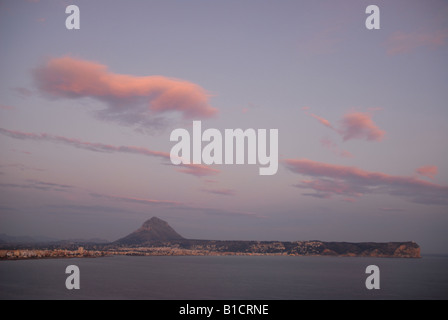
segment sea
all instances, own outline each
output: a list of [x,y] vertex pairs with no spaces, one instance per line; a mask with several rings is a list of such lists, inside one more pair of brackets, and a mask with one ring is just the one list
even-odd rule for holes
[[[115,256],[95,258],[37,259],[6,261],[0,261],[0,300],[6,300],[143,300],[368,300],[372,299],[387,300],[444,300],[448,298],[448,255],[425,255],[419,259],[396,258],[301,256]],[[79,268],[79,289],[67,289],[65,280],[72,275],[65,270],[70,264]],[[376,280],[379,288],[368,289],[365,282],[371,274],[366,272],[366,268],[371,265],[378,266],[378,271]]]

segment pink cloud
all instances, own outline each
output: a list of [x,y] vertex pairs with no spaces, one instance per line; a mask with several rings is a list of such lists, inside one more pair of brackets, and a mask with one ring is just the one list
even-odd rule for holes
[[142,127],[154,125],[154,116],[168,112],[178,112],[185,118],[207,118],[216,115],[218,110],[209,105],[208,100],[211,96],[203,88],[196,84],[187,81],[161,76],[136,76],[113,73],[109,71],[107,66],[98,63],[65,56],[48,60],[46,64],[34,70],[34,76],[39,90],[54,98],[77,98],[90,97],[106,103],[106,109],[102,110],[97,114],[101,119],[115,121],[129,125],[136,125]]
[[318,120],[320,123],[329,128],[335,130],[335,129],[327,119],[321,117],[314,114],[310,114],[310,116]]
[[[53,135],[46,133],[29,133],[25,132],[8,130],[0,127],[0,134],[17,139],[28,140],[43,141],[63,144],[77,148],[87,150],[98,152],[119,153],[125,153],[138,154],[146,156],[157,157],[170,162],[170,153],[161,151],[152,150],[144,147],[132,146],[116,146],[107,144],[84,141],[76,139]],[[194,164],[179,164],[185,169],[178,169],[177,171],[199,177],[211,175],[215,175],[221,171],[210,167],[206,165]]]
[[0,105],[0,109],[5,110],[13,110],[14,108],[14,107],[7,105]]
[[400,31],[393,33],[387,40],[385,44],[387,50],[387,54],[392,55],[408,53],[420,47],[427,47],[436,48],[445,45],[448,34],[448,30],[439,30],[434,32],[413,32],[407,33]]
[[324,118],[312,113],[309,113],[309,110],[312,109],[308,106],[305,106],[301,108],[306,114],[314,118],[320,122],[323,125],[333,130],[336,130],[327,119]]
[[303,194],[320,198],[329,198],[335,195],[341,195],[345,197],[358,197],[362,195],[371,193],[405,197],[414,202],[426,204],[437,204],[448,205],[448,186],[442,186],[412,177],[391,175],[379,172],[371,172],[354,167],[328,164],[305,159],[287,159],[282,162],[292,172],[303,175],[313,177],[313,179],[305,180],[300,184],[295,186],[299,188],[312,190],[315,192]]
[[[373,121],[371,113],[355,112],[347,113],[339,122],[339,127],[334,127],[329,120],[311,113],[308,113],[309,108],[302,108],[306,114],[316,119],[323,125],[331,129],[337,133],[342,136],[344,141],[355,139],[381,141],[385,134],[385,132],[378,127]],[[350,154],[345,154],[348,156]]]
[[369,113],[355,112],[345,115],[340,122],[341,124],[339,131],[345,141],[352,139],[363,139],[368,140],[381,141],[385,134],[385,132],[377,127],[374,122],[373,122]]
[[416,169],[416,173],[427,177],[431,179],[434,179],[438,172],[438,168],[437,166],[429,165],[427,166],[423,166]]

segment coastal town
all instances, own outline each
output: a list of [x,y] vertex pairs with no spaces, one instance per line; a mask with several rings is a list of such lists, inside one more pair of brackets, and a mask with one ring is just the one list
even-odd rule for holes
[[[103,246],[103,250],[87,249],[81,246],[76,249],[57,248],[49,249],[33,249],[29,248],[15,249],[0,249],[0,260],[36,259],[47,258],[70,258],[101,257],[118,255],[137,256],[194,256],[227,255],[305,255],[319,254],[318,249],[320,245],[318,242],[308,242],[296,247],[296,249],[301,248],[302,254],[297,250],[292,251],[286,250],[285,245],[281,242],[251,242],[247,247],[243,241],[228,241],[227,245],[223,245],[223,241],[202,240],[198,240],[193,244],[182,247],[180,243],[174,242],[154,243],[155,246],[148,245],[144,246]],[[236,243],[240,243],[241,251],[236,248]],[[75,246],[72,243],[71,247]]]
[[76,250],[58,249],[6,249],[0,250],[0,260],[32,259],[53,258],[67,258],[96,257],[100,257],[108,255],[105,251],[90,250],[86,250],[82,247],[80,247]]

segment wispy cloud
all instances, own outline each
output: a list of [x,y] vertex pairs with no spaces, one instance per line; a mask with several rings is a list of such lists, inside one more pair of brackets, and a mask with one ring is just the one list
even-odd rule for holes
[[115,201],[131,203],[152,206],[163,206],[168,207],[172,209],[183,210],[191,210],[196,212],[200,212],[209,215],[220,215],[241,217],[258,218],[262,217],[253,212],[233,210],[231,209],[223,209],[204,206],[175,201],[158,200],[152,199],[139,198],[123,196],[109,195],[94,193],[90,193],[90,196],[97,198],[101,198],[105,199],[109,201]]
[[386,49],[388,55],[395,55],[409,53],[421,47],[427,47],[435,49],[446,44],[446,40],[448,37],[448,30],[436,30],[438,31],[426,32],[407,32],[398,31],[391,34],[385,43]]
[[331,125],[330,121],[329,121],[326,119],[322,117],[318,116],[314,114],[310,114],[310,116],[318,120],[320,123],[329,128],[338,131],[332,126],[334,125]]
[[429,178],[432,179],[434,179],[438,172],[438,168],[437,166],[429,165],[427,166],[423,166],[416,169],[416,173]]
[[[108,144],[99,143],[84,141],[77,139],[54,135],[46,133],[31,133],[16,131],[0,128],[0,134],[16,139],[51,142],[62,144],[77,148],[96,152],[115,153],[123,153],[138,154],[146,156],[155,157],[165,160],[170,161],[170,153],[161,151],[155,151],[144,147],[130,146],[116,146]],[[177,171],[199,177],[216,174],[220,172],[219,170],[206,165],[194,164],[180,164],[175,168],[180,167]]]
[[52,204],[50,205],[45,205],[40,207],[40,209],[51,214],[55,214],[60,215],[64,213],[68,213],[72,211],[75,211],[77,215],[86,215],[91,216],[96,213],[104,213],[109,215],[113,213],[129,214],[130,211],[129,208],[122,208],[115,206],[93,205],[71,204]]
[[208,189],[202,189],[201,191],[208,193],[209,193],[217,195],[230,196],[234,196],[235,194],[235,190],[226,188],[215,188],[211,189],[207,188]]
[[378,172],[372,172],[353,167],[329,164],[305,159],[287,159],[282,162],[292,172],[313,178],[308,180],[303,180],[295,186],[302,189],[314,190],[314,193],[304,193],[304,195],[312,196],[320,198],[329,198],[338,195],[355,199],[366,194],[384,194],[403,197],[408,199],[413,202],[424,204],[431,204],[448,205],[448,186],[444,186],[422,180],[409,176],[396,176]]
[[371,141],[381,141],[385,135],[385,131],[381,130],[372,120],[372,114],[369,112],[350,112],[344,115],[340,121],[339,119],[339,125],[336,127],[327,119],[309,112],[309,107],[302,108],[306,114],[318,120],[321,124],[337,133],[346,141],[355,139]]
[[134,203],[148,205],[161,205],[176,206],[183,205],[183,203],[174,201],[159,200],[131,197],[118,196],[114,195],[108,195],[96,193],[90,193],[90,196],[97,198],[103,198],[109,200],[113,200],[117,201]]
[[10,163],[8,164],[0,164],[0,168],[15,168],[21,171],[29,170],[40,171],[45,171],[44,169],[32,167],[19,163]]
[[186,164],[182,163],[178,165],[182,168],[176,169],[179,173],[180,172],[192,175],[198,177],[208,176],[217,174],[221,171],[219,170],[206,165],[200,164]]
[[24,183],[0,183],[0,187],[14,188],[27,189],[35,189],[43,191],[58,191],[67,192],[74,188],[73,186],[43,181],[35,180],[26,180],[26,182]]
[[39,90],[52,98],[68,98],[72,99],[89,97],[106,103],[106,108],[96,113],[99,118],[137,127],[144,130],[152,127],[162,119],[154,116],[169,112],[178,112],[185,118],[207,118],[216,115],[218,110],[210,105],[208,101],[211,95],[198,85],[188,81],[160,76],[136,76],[112,73],[104,64],[73,58],[69,56],[49,59],[46,64],[35,69],[33,74]]

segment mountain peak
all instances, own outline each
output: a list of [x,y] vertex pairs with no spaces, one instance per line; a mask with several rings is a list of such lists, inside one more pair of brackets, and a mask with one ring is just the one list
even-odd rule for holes
[[165,227],[167,226],[171,228],[167,222],[157,217],[152,217],[144,222],[140,228],[139,231],[140,229],[145,230],[150,230],[151,228],[160,227]]
[[133,232],[127,236],[116,241],[117,242],[123,244],[143,244],[149,241],[159,241],[172,240],[185,239],[180,235],[165,221],[157,217],[152,217],[143,223],[140,228]]

